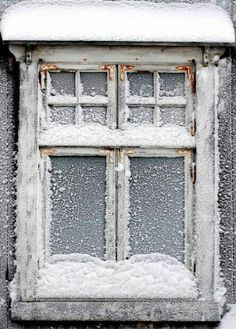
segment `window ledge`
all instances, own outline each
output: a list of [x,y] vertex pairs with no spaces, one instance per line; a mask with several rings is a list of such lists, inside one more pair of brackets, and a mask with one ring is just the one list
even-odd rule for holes
[[168,321],[199,322],[218,322],[220,319],[219,304],[209,301],[183,300],[153,300],[149,299],[141,300],[107,300],[95,300],[89,301],[85,300],[79,301],[48,301],[26,302],[13,302],[11,310],[13,320],[24,321],[41,321],[45,320],[52,321],[128,321]]

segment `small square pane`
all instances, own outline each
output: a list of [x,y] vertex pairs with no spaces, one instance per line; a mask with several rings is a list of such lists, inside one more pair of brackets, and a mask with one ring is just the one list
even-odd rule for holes
[[101,72],[97,73],[93,72],[81,72],[80,75],[80,80],[82,87],[82,95],[92,96],[93,97],[98,95],[101,96],[106,96],[107,94],[107,73]]
[[185,108],[180,108],[164,107],[166,108],[161,108],[161,116],[163,124],[165,125],[169,124],[174,125],[184,126],[185,124]]
[[60,95],[66,95],[75,96],[75,73],[73,72],[50,72],[51,86],[50,92],[51,96]]
[[106,161],[105,157],[88,156],[84,157],[80,156],[72,156],[64,157],[51,157],[51,204],[50,243],[51,254],[66,254],[75,253],[88,254],[95,257],[103,258],[105,250],[105,238],[104,234],[105,230],[105,190],[106,168]]
[[159,73],[160,93],[160,97],[167,97],[184,96],[185,94],[185,74],[181,73]]
[[50,122],[52,122],[63,125],[75,124],[75,107],[63,106],[51,106],[49,107],[50,111],[49,118],[50,118]]
[[103,125],[107,124],[106,123],[107,107],[83,107],[83,121],[86,123],[98,123]]
[[129,93],[131,96],[148,97],[152,97],[154,94],[154,78],[153,73],[145,71],[141,72],[137,72],[127,74],[129,86]]
[[129,115],[127,121],[132,124],[153,124],[154,122],[154,107],[143,107],[139,106],[141,107],[130,107],[129,110]]
[[184,157],[130,157],[130,169],[131,173],[130,184],[130,219],[129,226],[131,255],[138,254],[160,253],[172,256],[182,261],[184,260],[184,226],[185,188]]

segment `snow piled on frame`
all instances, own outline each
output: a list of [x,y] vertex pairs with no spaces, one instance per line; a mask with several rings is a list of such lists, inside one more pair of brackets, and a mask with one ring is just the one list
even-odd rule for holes
[[232,304],[230,310],[228,313],[226,313],[221,322],[218,328],[219,329],[235,329],[236,325],[236,304]]
[[192,273],[186,269],[185,265],[181,263],[174,258],[160,253],[145,255],[137,255],[133,256],[128,260],[118,262],[114,261],[103,261],[88,255],[73,254],[69,255],[55,255],[51,257],[51,263],[46,264],[45,268],[41,269],[39,273],[37,297],[54,297],[61,298],[65,297],[94,298],[196,298],[198,294],[196,282]]
[[2,19],[1,30],[3,40],[14,41],[111,41],[144,42],[173,42],[224,43],[231,44],[235,42],[235,36],[232,22],[228,14],[222,9],[214,5],[206,4],[183,4],[179,3],[171,4],[159,4],[141,1],[112,1],[108,0],[104,1],[50,0],[39,1],[24,1],[10,7],[5,12]]

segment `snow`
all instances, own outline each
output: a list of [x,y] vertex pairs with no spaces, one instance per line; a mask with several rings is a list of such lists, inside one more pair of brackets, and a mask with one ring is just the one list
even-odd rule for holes
[[218,328],[219,329],[235,329],[236,325],[236,304],[232,304],[230,310],[228,313],[226,313],[221,322]]
[[51,146],[55,146],[59,145],[70,146],[78,145],[83,146],[110,146],[110,147],[126,145],[136,147],[141,146],[146,147],[150,146],[177,147],[195,147],[195,138],[189,134],[186,128],[172,125],[161,127],[154,127],[151,125],[143,125],[132,128],[128,128],[124,130],[119,129],[110,129],[102,125],[93,123],[95,124],[91,124],[78,126],[69,125],[63,127],[58,125],[52,126],[47,130],[42,132],[40,136],[40,145]]
[[148,255],[138,255],[132,256],[129,260],[116,262],[114,261],[105,261],[86,255],[73,254],[69,255],[54,255],[49,263],[43,269],[39,270],[38,276],[37,297],[59,297],[96,298],[189,298],[196,298],[198,294],[195,280],[192,274],[187,270],[185,266],[174,258],[163,254],[156,253]]
[[35,1],[23,1],[8,8],[5,12],[2,19],[1,28],[2,36],[4,41],[120,41],[137,42],[141,41],[146,42],[177,42],[224,43],[234,44],[235,40],[233,25],[229,16],[222,8],[209,4],[185,4],[181,3],[169,4],[159,4],[141,1],[100,1],[54,0],[44,0],[39,2]]

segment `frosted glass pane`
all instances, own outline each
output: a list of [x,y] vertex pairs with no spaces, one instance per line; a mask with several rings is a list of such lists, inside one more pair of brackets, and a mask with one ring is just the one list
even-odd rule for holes
[[80,78],[82,86],[82,93],[83,95],[94,96],[99,95],[106,96],[107,94],[107,73],[101,72],[102,73],[87,72],[85,73],[80,73]]
[[89,156],[85,157],[77,156],[69,156],[67,157],[51,157],[51,161],[52,167],[51,171],[52,207],[52,217],[50,235],[50,245],[52,254],[83,253],[102,258],[104,254],[105,238],[104,239],[105,219],[105,184],[106,162],[105,157],[96,157]]
[[160,79],[159,78],[160,88],[160,96],[163,97],[185,96],[185,74],[181,73],[159,73]]
[[129,89],[130,95],[135,96],[148,97],[152,97],[154,94],[154,86],[153,73],[147,72],[136,72],[134,73],[128,73],[127,75],[129,83]]
[[75,107],[71,107],[55,106],[51,106],[49,107],[50,113],[50,122],[53,122],[59,124],[66,125],[71,124],[75,124]]
[[163,124],[172,124],[182,126],[186,125],[185,124],[185,108],[173,108],[168,107],[164,108],[161,108],[161,116]]
[[52,72],[50,73],[51,83],[51,87],[50,93],[52,96],[55,95],[69,95],[74,96],[75,94],[75,73],[71,72]]
[[107,111],[106,107],[83,107],[83,121],[87,123],[101,123],[99,124],[105,125],[106,123],[106,117]]
[[154,121],[154,107],[130,107],[129,110],[128,122],[134,124],[152,124]]
[[183,262],[184,256],[183,252],[184,250],[184,192],[185,188],[184,179],[184,161],[183,157],[168,158],[166,157],[153,157],[147,158],[139,157],[135,158],[131,157],[130,162],[131,175],[130,184],[130,221],[129,225],[131,254],[145,254],[158,252],[175,257]]

